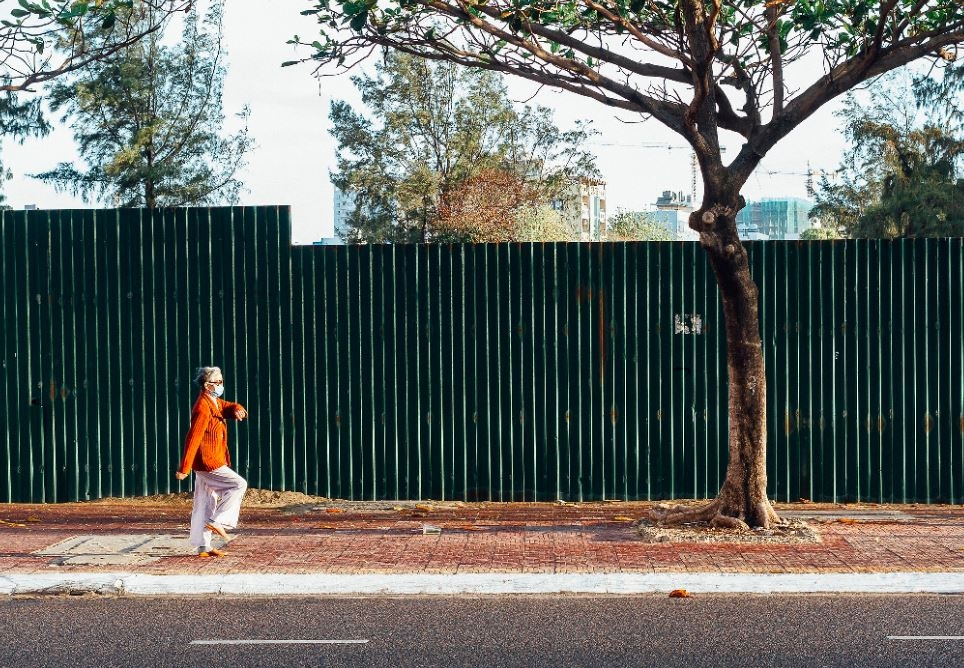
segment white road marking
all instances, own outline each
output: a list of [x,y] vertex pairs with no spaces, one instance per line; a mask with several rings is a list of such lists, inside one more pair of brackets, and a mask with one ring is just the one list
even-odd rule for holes
[[237,639],[233,640],[194,640],[189,644],[196,645],[259,645],[263,644],[267,645],[274,644],[365,644],[370,641],[366,639],[351,639],[347,640],[325,639]]
[[964,640],[964,636],[888,636],[888,639],[893,640]]

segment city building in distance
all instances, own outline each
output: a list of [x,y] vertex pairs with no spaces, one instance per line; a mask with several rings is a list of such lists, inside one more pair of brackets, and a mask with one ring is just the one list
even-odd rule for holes
[[749,202],[737,215],[737,227],[742,239],[760,238],[774,240],[790,240],[799,239],[802,232],[812,226],[808,216],[814,204],[802,198],[766,198],[762,200]]
[[698,234],[688,226],[689,215],[694,210],[692,196],[681,191],[664,190],[655,203],[655,210],[648,213],[651,219],[664,227],[679,240],[688,241],[698,241]]
[[553,203],[553,207],[559,212],[563,222],[579,241],[598,241],[604,238],[607,228],[606,197],[606,181],[598,179],[583,178],[572,182]]

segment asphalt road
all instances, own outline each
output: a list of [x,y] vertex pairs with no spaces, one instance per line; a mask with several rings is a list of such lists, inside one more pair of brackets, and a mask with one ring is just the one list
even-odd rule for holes
[[117,666],[232,668],[244,666],[517,666],[558,668],[572,666],[802,667],[847,666],[918,668],[964,666],[964,596],[757,596],[705,595],[673,600],[663,595],[613,597],[558,596],[550,597],[257,598],[163,599],[83,597],[0,598],[0,664],[3,668]]

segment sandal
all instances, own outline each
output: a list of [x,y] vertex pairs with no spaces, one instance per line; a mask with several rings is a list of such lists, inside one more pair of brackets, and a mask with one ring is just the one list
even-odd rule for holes
[[221,525],[210,520],[205,526],[206,529],[211,531],[219,536],[225,540],[229,540],[229,537],[227,533]]

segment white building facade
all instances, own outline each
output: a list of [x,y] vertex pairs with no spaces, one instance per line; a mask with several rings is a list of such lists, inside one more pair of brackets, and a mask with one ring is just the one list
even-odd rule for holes
[[575,238],[581,241],[600,241],[604,236],[607,229],[606,196],[606,181],[585,178],[572,182],[569,186],[553,204],[554,208],[559,211],[562,219]]

